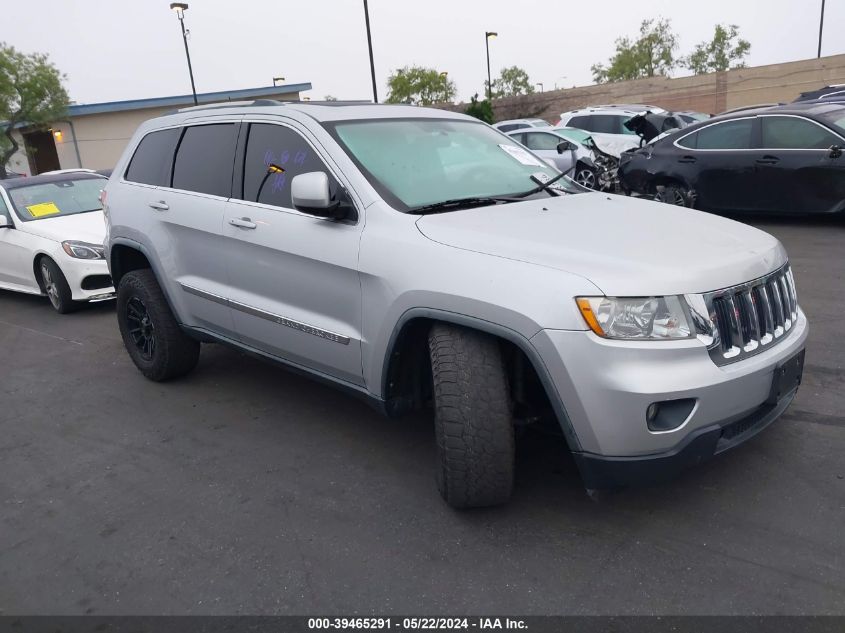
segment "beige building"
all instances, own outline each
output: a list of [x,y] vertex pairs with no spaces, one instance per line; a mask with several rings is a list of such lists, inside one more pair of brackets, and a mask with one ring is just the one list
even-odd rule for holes
[[[12,132],[22,149],[13,155],[7,165],[9,171],[31,175],[53,170],[75,168],[112,169],[139,124],[146,120],[176,109],[193,105],[193,97],[189,94],[176,96],[69,106],[65,120],[55,121],[48,130],[30,130],[22,128]],[[301,92],[312,89],[310,82],[266,87],[197,94],[199,105],[222,102],[263,99],[286,100],[299,100]]]

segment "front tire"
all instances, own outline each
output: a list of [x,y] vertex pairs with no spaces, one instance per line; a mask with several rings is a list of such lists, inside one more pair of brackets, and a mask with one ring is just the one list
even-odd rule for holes
[[575,182],[589,189],[596,190],[597,188],[597,176],[595,170],[580,163],[576,168],[575,176],[574,178]]
[[435,409],[435,426],[437,449],[437,484],[443,499],[451,506],[458,509],[496,505],[506,502],[512,494],[514,471],[514,430],[511,413],[507,379],[499,345],[494,338],[482,333],[447,324],[436,324],[430,330],[429,341]]
[[126,349],[136,366],[148,379],[158,382],[182,376],[190,372],[197,365],[200,349],[200,343],[189,337],[182,331],[167,303],[153,272],[149,268],[128,272],[121,280],[117,292],[117,315],[120,332]]
[[79,306],[72,300],[72,293],[65,277],[58,265],[48,257],[44,256],[41,259],[38,266],[41,279],[41,285],[51,304],[56,311],[61,314],[66,314],[75,311]]

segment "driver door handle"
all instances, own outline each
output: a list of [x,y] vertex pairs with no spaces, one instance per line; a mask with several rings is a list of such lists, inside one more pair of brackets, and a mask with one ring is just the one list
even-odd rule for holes
[[678,162],[681,163],[694,163],[697,161],[696,157],[687,155],[685,155],[680,158]]
[[768,164],[772,165],[778,163],[780,159],[778,157],[770,155],[764,155],[761,159],[755,160],[759,164]]
[[150,207],[156,210],[163,211],[169,210],[169,205],[165,201],[162,200],[158,201],[153,201],[149,203],[149,207]]
[[236,227],[247,229],[253,229],[257,228],[257,223],[252,222],[250,218],[229,218],[229,224]]

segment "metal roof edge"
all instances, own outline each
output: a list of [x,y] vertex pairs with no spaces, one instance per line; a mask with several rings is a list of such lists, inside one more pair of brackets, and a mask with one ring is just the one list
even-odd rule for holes
[[[70,117],[162,107],[171,107],[183,105],[193,105],[193,98],[192,94],[98,103],[71,105],[67,108],[66,116]],[[252,97],[261,97],[306,91],[313,89],[310,81],[305,83],[289,84],[274,86],[205,93],[197,93],[198,104],[206,104],[229,100],[239,100]]]

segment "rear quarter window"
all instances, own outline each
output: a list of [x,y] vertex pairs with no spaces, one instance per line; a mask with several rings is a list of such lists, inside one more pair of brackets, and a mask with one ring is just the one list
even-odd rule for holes
[[170,178],[172,169],[174,152],[183,128],[171,128],[152,132],[143,137],[136,149],[125,173],[125,179],[134,182],[159,186],[170,186]]

